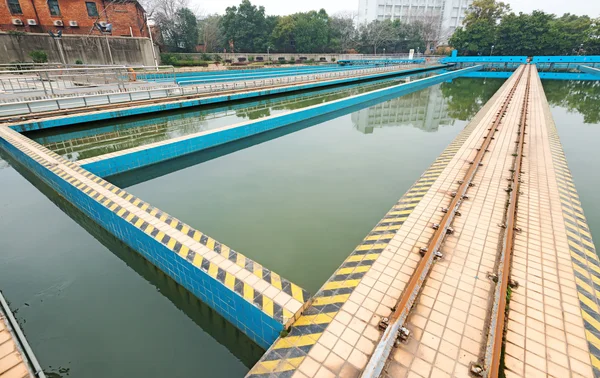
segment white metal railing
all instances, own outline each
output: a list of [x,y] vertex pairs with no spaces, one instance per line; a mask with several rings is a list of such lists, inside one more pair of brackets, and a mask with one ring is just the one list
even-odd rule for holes
[[149,88],[142,90],[138,90],[90,95],[65,97],[0,104],[0,117],[20,116],[30,114],[53,111],[76,109],[102,105],[119,104],[137,101],[167,98],[175,98],[183,96],[198,95],[226,92],[244,89],[257,89],[266,87],[283,86],[315,81],[387,72],[397,70],[402,67],[406,68],[410,64],[400,64],[398,65],[321,73],[256,80],[243,80],[206,85],[182,86],[166,88]]
[[175,84],[176,74],[174,66],[133,66],[129,67],[121,66],[83,67],[73,67],[48,68],[44,69],[36,68],[24,70],[0,70],[0,88],[6,95],[0,97],[1,102],[14,102],[32,100],[31,96],[38,98],[46,98],[60,96],[73,96],[73,92],[85,88],[97,88],[96,93],[106,87],[110,93],[115,91],[122,92],[135,89],[147,79]]

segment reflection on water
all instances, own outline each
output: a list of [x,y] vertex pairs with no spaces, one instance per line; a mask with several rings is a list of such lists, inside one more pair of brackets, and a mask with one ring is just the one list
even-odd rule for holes
[[547,80],[542,82],[546,96],[550,105],[564,108],[571,112],[575,112],[582,115],[585,123],[592,124],[596,124],[600,123],[600,81],[551,81]]
[[206,108],[199,110],[173,112],[167,115],[129,119],[116,123],[93,123],[68,130],[60,129],[36,131],[26,135],[32,139],[68,159],[75,161],[148,144],[214,129],[245,121],[283,114],[291,111],[395,85],[406,79],[402,78],[377,81],[355,85],[333,88],[230,105]]
[[352,120],[355,128],[359,131],[365,134],[371,134],[375,128],[405,126],[411,126],[426,131],[437,131],[440,125],[453,125],[455,120],[448,116],[448,105],[446,100],[443,96],[440,87],[436,85],[423,90],[402,96],[395,99],[372,106],[358,111],[352,114]]

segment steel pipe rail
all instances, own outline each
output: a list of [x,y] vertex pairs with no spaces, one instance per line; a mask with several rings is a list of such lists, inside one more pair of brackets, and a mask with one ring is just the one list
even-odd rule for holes
[[485,362],[486,373],[489,378],[498,378],[506,317],[507,293],[509,282],[509,276],[514,239],[515,225],[517,212],[521,170],[523,158],[529,101],[531,77],[531,66],[528,66],[527,82],[520,119],[516,151],[510,187],[509,203],[506,216],[506,230],[504,235],[497,275],[498,279],[496,285],[489,333],[486,347]]
[[439,249],[461,204],[466,197],[466,193],[472,182],[495,134],[498,129],[523,75],[522,70],[503,103],[493,123],[487,133],[463,179],[459,183],[458,189],[453,193],[453,197],[440,223],[427,247],[421,249],[424,255],[411,277],[398,302],[389,320],[389,324],[362,374],[360,378],[376,378],[380,376],[393,347],[398,337],[399,332],[406,321],[416,299],[436,257],[441,257]]

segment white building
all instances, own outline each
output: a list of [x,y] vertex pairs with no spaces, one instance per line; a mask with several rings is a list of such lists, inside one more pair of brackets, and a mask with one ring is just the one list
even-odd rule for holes
[[359,0],[358,20],[359,24],[366,24],[376,20],[382,21],[386,19],[408,22],[415,19],[422,18],[429,20],[434,20],[439,26],[439,42],[444,43],[451,36],[456,28],[461,26],[467,11],[473,0]]

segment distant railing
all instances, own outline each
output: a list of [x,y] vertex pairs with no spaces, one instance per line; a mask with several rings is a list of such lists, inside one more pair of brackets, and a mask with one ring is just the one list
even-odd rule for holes
[[104,105],[119,104],[137,101],[179,97],[183,96],[198,95],[233,91],[243,89],[254,89],[277,86],[282,86],[314,81],[364,75],[397,70],[402,67],[406,68],[406,64],[400,65],[369,68],[321,73],[256,80],[244,80],[205,85],[181,86],[169,88],[150,88],[139,90],[80,96],[62,97],[32,101],[16,102],[0,104],[0,117],[20,116],[30,114],[45,112],[75,109]]
[[134,66],[130,67],[118,66],[83,67],[75,65],[70,67],[48,68],[41,69],[34,66],[24,70],[1,69],[6,67],[0,65],[0,89],[6,94],[15,96],[0,96],[0,100],[7,102],[30,100],[20,95],[29,94],[39,98],[46,98],[58,96],[68,96],[83,88],[97,88],[98,93],[107,87],[112,91],[123,92],[136,89],[146,80],[159,80],[163,83],[175,83],[176,73],[173,66]]

